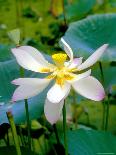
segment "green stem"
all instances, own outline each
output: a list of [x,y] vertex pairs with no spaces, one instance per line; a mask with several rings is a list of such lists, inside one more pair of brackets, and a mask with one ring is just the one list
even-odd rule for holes
[[73,121],[75,125],[75,129],[77,129],[78,124],[77,119],[78,115],[77,117],[77,108],[76,95],[75,91],[73,89],[73,105],[72,103],[73,109]]
[[67,27],[67,22],[66,18],[65,7],[64,0],[62,0],[62,4],[63,14],[65,27]]
[[21,66],[20,68],[20,75],[23,79],[24,75],[24,70]]
[[64,100],[63,113],[63,127],[64,137],[64,141],[65,151],[65,155],[68,155],[68,150],[67,137],[66,133],[67,129],[66,122],[66,109],[65,102]]
[[18,136],[16,131],[16,127],[14,121],[12,113],[9,111],[8,110],[7,115],[8,119],[11,126],[12,134],[13,136],[16,149],[17,155],[21,155],[21,152],[19,143]]
[[25,37],[25,22],[23,18],[22,14],[24,7],[23,2],[24,4],[23,0],[21,0],[19,1],[20,13],[21,22],[22,30],[22,38],[24,41]]
[[19,1],[15,0],[15,4],[16,12],[16,27],[20,27],[20,15],[18,2]]
[[[105,122],[106,110],[106,106],[105,101],[102,101],[103,108],[103,112],[102,123],[102,128],[104,131],[105,126]],[[101,75],[101,81],[104,87],[104,76],[102,64],[103,63],[99,62],[99,66]]]
[[107,13],[107,5],[108,1],[106,0],[104,0],[102,5],[104,10],[104,13]]
[[105,101],[102,101],[103,109],[103,114],[102,118],[103,116],[102,121],[102,128],[104,131],[105,126],[105,122],[106,114],[106,105]]
[[53,126],[56,138],[57,142],[57,144],[60,144],[60,142],[58,134],[57,127],[55,123]]
[[27,123],[27,127],[28,137],[28,141],[29,149],[31,149],[31,135],[30,130],[31,126],[29,116],[28,103],[27,99],[23,100],[25,101],[25,107],[26,113]]
[[104,76],[102,64],[103,63],[99,62],[99,66],[101,74],[101,79],[103,86],[104,84]]
[[[28,137],[28,141],[29,149],[31,149],[31,132],[30,134],[31,125],[29,115],[28,102],[28,100],[26,99],[24,100],[25,104],[26,115],[27,123],[27,127]],[[20,68],[20,76],[23,77],[24,77],[24,70],[21,66]]]
[[108,96],[107,100],[106,109],[106,115],[105,126],[105,130],[106,132],[108,128],[108,124],[109,114],[109,110],[110,100]]

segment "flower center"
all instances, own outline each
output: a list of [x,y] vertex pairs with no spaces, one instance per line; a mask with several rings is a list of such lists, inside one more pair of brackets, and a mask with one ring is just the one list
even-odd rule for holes
[[67,66],[66,68],[64,64],[67,58],[67,55],[62,53],[57,53],[59,54],[53,54],[52,57],[53,60],[56,65],[56,67],[52,74],[46,77],[49,79],[53,79],[54,78],[57,84],[58,84],[62,87],[64,85],[65,81],[69,80],[68,81],[73,79],[76,77],[74,76],[76,75],[72,74],[72,70],[70,70]]
[[60,67],[58,67],[52,74],[47,77],[49,79],[55,78],[56,83],[58,84],[62,87],[67,79],[68,81],[74,79],[75,78],[74,74],[73,74],[67,70],[69,69],[65,67],[58,68]]
[[63,67],[64,65],[65,60],[66,62],[67,56],[68,55],[61,53],[57,53],[59,54],[53,54],[52,57],[53,60],[58,67]]
[[60,85],[62,87],[64,84],[66,80],[71,80],[75,78],[75,77],[68,72],[66,72],[62,70],[63,71],[58,72],[56,76],[56,83]]

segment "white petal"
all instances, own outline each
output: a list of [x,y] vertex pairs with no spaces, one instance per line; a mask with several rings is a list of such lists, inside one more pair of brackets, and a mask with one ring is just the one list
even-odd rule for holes
[[[14,48],[13,47],[12,52],[16,58],[18,62],[23,68],[33,71],[37,72],[41,72],[41,68],[48,68],[52,69],[51,68],[48,63],[41,54],[42,53],[37,52],[37,50],[31,47],[27,46],[22,46],[24,47]],[[32,50],[29,50],[30,49]]]
[[57,121],[60,117],[62,110],[64,102],[64,101],[63,99],[60,103],[56,104],[53,103],[46,99],[44,108],[44,112],[46,117],[49,123],[50,122],[52,124],[56,123]]
[[78,58],[74,58],[73,60],[68,67],[69,68],[75,68],[79,66],[82,62],[83,57],[82,59],[82,57]]
[[90,76],[91,72],[91,69],[85,72],[80,74],[75,75],[77,74],[74,74],[76,77],[72,80],[67,81],[70,83],[73,83],[77,81],[87,77]]
[[69,83],[65,83],[62,87],[60,85],[56,84],[49,90],[47,94],[47,98],[50,102],[54,103],[58,103],[62,101],[63,99],[67,97],[70,91],[71,85]]
[[67,44],[63,38],[61,38],[61,42],[63,43],[64,49],[64,50],[69,57],[71,62],[72,60],[73,62],[73,53],[71,47]]
[[79,66],[78,65],[78,70],[82,70],[87,68],[91,66],[98,61],[107,48],[108,46],[108,44],[104,44],[104,45],[97,49],[86,61]]
[[43,63],[47,65],[48,65],[48,62],[47,61],[41,53],[40,51],[39,51],[35,48],[31,46],[21,46],[17,49],[20,49],[25,51],[29,53],[33,58],[39,62]]
[[21,78],[17,79],[11,82],[16,85],[20,85],[19,86],[15,91],[13,95],[12,100],[15,101],[26,99],[27,99],[36,95],[41,92],[47,87],[51,80],[46,79],[30,78]]
[[103,87],[99,81],[93,77],[92,76],[88,76],[90,77],[84,78],[82,79],[73,83],[72,85],[76,92],[87,98],[95,101],[99,101],[103,99],[105,96],[105,92]]

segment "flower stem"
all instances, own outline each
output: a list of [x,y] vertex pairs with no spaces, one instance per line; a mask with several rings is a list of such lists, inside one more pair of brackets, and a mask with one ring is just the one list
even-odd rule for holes
[[105,127],[105,123],[106,113],[106,105],[105,101],[102,101],[103,108],[103,112],[102,125],[102,126],[103,131]]
[[[103,109],[103,113],[102,124],[102,128],[104,131],[105,126],[105,122],[106,110],[106,106],[105,101],[102,101]],[[103,63],[99,62],[99,66],[101,75],[101,81],[104,87],[104,76],[102,64]]]
[[108,96],[107,100],[106,109],[106,114],[105,127],[105,132],[108,128],[108,122],[109,114],[109,110],[110,100]]
[[9,112],[8,110],[7,115],[8,119],[11,126],[12,133],[15,145],[16,149],[17,155],[21,155],[21,152],[19,143],[18,136],[16,131],[16,127],[14,121],[13,116],[10,110]]
[[103,63],[99,62],[99,66],[101,74],[101,79],[103,86],[104,84],[104,76],[102,64]]
[[[108,127],[109,111],[109,106],[110,100],[108,94],[107,95],[107,101],[103,101],[102,104],[103,102],[103,119],[102,124],[103,130],[105,130],[106,131]],[[105,82],[104,77],[102,64],[100,61],[99,64],[100,69],[101,73],[102,83],[104,86],[104,80]]]
[[57,142],[57,144],[60,144],[60,142],[58,134],[57,127],[55,123],[53,126],[56,138]]
[[62,0],[62,4],[63,14],[65,27],[67,27],[67,23],[66,16],[65,7],[64,0]]
[[20,68],[20,75],[23,79],[24,75],[24,70],[21,66]]
[[25,107],[26,113],[27,123],[27,127],[28,137],[28,141],[29,149],[31,149],[31,135],[30,130],[31,126],[29,116],[28,103],[27,99],[25,99]]
[[75,129],[77,129],[78,124],[77,117],[78,119],[77,112],[77,108],[76,95],[75,91],[73,89],[73,105],[72,103],[73,109],[73,121],[75,125]]
[[63,125],[64,137],[64,141],[65,151],[65,155],[68,155],[68,150],[67,137],[66,133],[67,129],[66,122],[66,111],[65,100],[64,100],[63,113]]
[[[29,147],[28,145],[29,149],[31,149],[31,135],[30,131],[31,127],[29,115],[28,102],[28,100],[26,99],[24,100],[25,104],[26,116],[27,125],[28,139],[28,143]],[[24,70],[21,66],[20,68],[20,76],[23,77],[24,77]]]

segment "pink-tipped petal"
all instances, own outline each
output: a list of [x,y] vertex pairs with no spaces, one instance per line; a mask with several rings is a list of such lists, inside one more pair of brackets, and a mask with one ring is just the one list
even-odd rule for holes
[[108,44],[104,44],[104,45],[97,49],[86,61],[79,66],[78,65],[78,70],[82,70],[87,68],[91,66],[97,62],[99,60],[102,55],[106,50],[108,46]]
[[79,58],[74,58],[73,60],[68,67],[68,68],[72,69],[73,68],[79,67],[77,66],[81,65],[82,61],[83,58],[81,57]]
[[87,98],[92,100],[97,101],[103,100],[103,99],[105,96],[105,92],[103,87],[99,81],[93,77],[91,76],[87,76],[89,77],[84,78],[73,83],[72,85],[75,91],[81,95]]
[[[52,69],[52,65],[51,67],[50,65],[44,58],[40,52],[37,53],[37,49],[36,51],[35,48],[30,47],[26,46],[24,46],[17,48],[13,48],[12,51],[13,55],[16,57],[17,61],[19,64],[19,65],[28,70],[30,70],[36,72],[41,72],[42,67],[43,68]],[[49,72],[51,71],[46,71]]]
[[50,82],[50,80],[45,79],[29,78],[21,78],[17,79],[11,82],[14,83],[12,84],[19,85],[17,89],[15,91],[12,97],[12,101],[17,101],[30,98],[38,94],[44,90],[48,85]]
[[44,108],[44,112],[47,120],[48,120],[48,122],[52,124],[52,125],[57,122],[60,117],[62,110],[64,102],[64,100],[57,104],[55,104],[51,102],[47,99],[46,99]]
[[67,97],[70,91],[71,85],[68,83],[66,83],[62,86],[61,86],[57,84],[56,84],[49,90],[47,94],[47,98],[50,102],[54,103],[58,103],[62,101],[63,99]]
[[64,50],[69,57],[71,62],[72,60],[73,62],[73,53],[71,48],[62,37],[61,40],[61,41],[63,45]]

